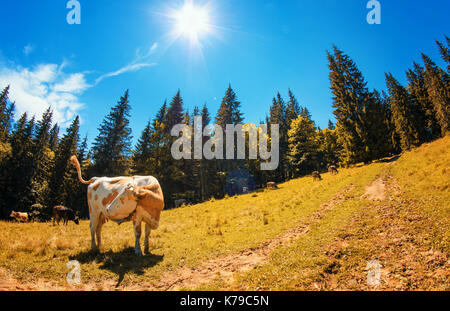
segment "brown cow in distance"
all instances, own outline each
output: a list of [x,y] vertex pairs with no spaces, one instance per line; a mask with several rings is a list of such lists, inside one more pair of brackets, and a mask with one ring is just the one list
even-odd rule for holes
[[53,207],[53,225],[55,225],[55,220],[59,226],[59,223],[62,218],[63,220],[63,225],[67,225],[69,221],[70,220],[74,221],[74,223],[78,225],[79,223],[79,219],[72,209],[62,206],[57,206]]
[[313,180],[322,180],[322,178],[319,172],[318,171],[314,171],[312,174]]
[[273,190],[278,189],[278,187],[276,183],[274,182],[267,182],[267,189]]
[[328,170],[331,175],[336,174],[338,174],[339,173],[336,167],[337,166],[331,165],[333,166],[330,166]]

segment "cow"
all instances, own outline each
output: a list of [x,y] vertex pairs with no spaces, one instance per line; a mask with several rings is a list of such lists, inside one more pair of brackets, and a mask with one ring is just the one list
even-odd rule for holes
[[62,206],[54,206],[53,209],[53,225],[55,225],[55,220],[59,226],[59,223],[62,218],[63,220],[63,224],[68,225],[69,220],[72,220],[77,226],[79,223],[79,218],[74,212],[72,209]]
[[336,167],[336,166],[333,165],[329,167],[328,170],[331,175],[336,174],[338,174],[339,173]]
[[271,190],[275,189],[278,189],[278,187],[276,183],[274,182],[268,182],[267,185],[267,189],[273,189]]
[[14,218],[15,219],[20,223],[21,222],[28,222],[29,216],[28,218],[28,213],[25,213],[12,211],[10,215],[10,217]]
[[148,254],[149,244],[149,238],[151,230],[156,230],[159,226],[160,214],[164,207],[164,198],[162,190],[157,179],[151,176],[113,177],[94,177],[87,181],[82,178],[80,165],[76,156],[72,156],[70,160],[77,170],[79,181],[83,184],[88,185],[87,196],[90,219],[91,243],[93,251],[100,251],[101,243],[101,228],[109,219],[119,224],[129,221],[133,223],[135,238],[135,254],[142,257],[142,252],[140,244],[141,230],[141,223],[145,223],[144,251]]
[[322,178],[319,172],[318,171],[314,171],[312,174],[313,180],[322,180]]
[[186,199],[178,199],[180,200],[176,200],[174,201],[175,207],[176,208],[178,208],[182,206],[183,205],[187,205],[187,203]]

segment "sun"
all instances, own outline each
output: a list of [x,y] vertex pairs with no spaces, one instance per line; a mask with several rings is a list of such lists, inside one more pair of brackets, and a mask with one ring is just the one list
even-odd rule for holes
[[192,3],[188,2],[179,10],[174,13],[175,25],[175,30],[178,36],[184,35],[188,37],[193,40],[198,40],[200,36],[207,34],[210,30],[210,19],[208,10],[204,7],[196,6]]

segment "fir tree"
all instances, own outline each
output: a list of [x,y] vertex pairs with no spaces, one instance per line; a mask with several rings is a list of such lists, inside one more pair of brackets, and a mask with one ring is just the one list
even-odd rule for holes
[[51,212],[51,208],[56,205],[63,204],[63,200],[67,197],[70,190],[66,188],[69,183],[64,181],[69,178],[71,182],[76,183],[76,178],[75,180],[68,174],[71,168],[70,161],[70,156],[77,154],[77,149],[79,138],[79,119],[78,115],[67,129],[65,134],[62,138],[56,150],[53,170],[49,181],[50,195],[47,206],[49,207],[49,212]]
[[288,128],[289,128],[292,121],[297,118],[301,111],[300,112],[300,107],[297,100],[289,88],[288,92],[289,100],[286,107],[286,124]]
[[441,133],[443,137],[450,129],[450,76],[437,66],[429,57],[422,53],[423,62],[424,61],[426,70],[424,75],[425,79],[425,84],[434,109],[436,119],[441,129]]
[[289,128],[287,120],[286,104],[280,94],[281,93],[277,93],[276,98],[273,98],[272,103],[270,110],[270,124],[275,124],[279,125],[279,143],[280,159],[278,168],[272,174],[275,182],[280,182],[286,180],[288,173],[288,161],[285,155],[287,154],[288,150],[288,132]]
[[157,127],[157,122],[160,123],[160,124],[165,122],[166,121],[167,107],[167,101],[165,101],[163,105],[158,112],[154,120],[152,125],[154,129]]
[[49,148],[50,136],[50,131],[52,127],[52,121],[53,113],[49,107],[42,116],[41,120],[38,121],[33,146],[33,166],[32,175],[31,194],[33,198],[33,204],[40,204],[45,208],[48,201],[49,189],[48,183],[51,172],[53,166],[54,154]]
[[15,103],[10,103],[8,107],[9,89],[10,89],[9,85],[3,89],[3,90],[0,94],[0,143],[7,141],[9,133],[11,129],[11,124],[14,118]]
[[[223,158],[225,158],[226,152],[226,146],[227,142],[226,133],[226,125],[236,125],[241,124],[244,120],[243,115],[240,110],[241,104],[238,100],[236,94],[233,90],[230,83],[227,89],[220,106],[216,116],[216,124],[221,126],[223,131],[223,140],[224,142],[223,153],[224,151]],[[229,172],[233,170],[238,168],[242,163],[242,161],[234,160],[218,160],[218,165],[219,171],[225,172]],[[236,155],[236,136],[234,139],[235,153]]]
[[381,117],[382,113],[380,106],[374,93],[369,91],[366,83],[362,74],[358,69],[355,63],[346,55],[335,46],[333,55],[327,51],[329,63],[331,88],[333,95],[333,105],[334,111],[337,121],[336,127],[339,141],[342,146],[342,161],[347,165],[352,163],[363,162],[368,163],[372,160],[376,159],[381,153],[379,149],[379,138],[384,138],[385,135],[379,135],[375,133],[385,125]]
[[58,138],[59,133],[59,129],[60,131],[58,124],[56,123],[50,131],[49,144],[49,148],[55,153],[59,142],[59,136]]
[[[182,124],[185,114],[184,115],[183,100],[180,94],[180,89],[173,98],[167,109],[167,114],[166,112],[165,121],[166,131],[170,136],[170,133],[173,127],[178,124]],[[164,105],[161,109],[165,108],[165,103]]]
[[402,150],[407,150],[420,145],[422,141],[419,130],[417,126],[419,117],[418,112],[418,108],[412,97],[402,85],[390,74],[386,74],[386,83],[390,95],[390,99],[393,122],[395,126],[395,129],[399,136]]
[[[78,181],[78,176],[76,168],[72,165],[70,165],[66,171],[62,188],[64,190],[60,200],[64,203],[64,205],[71,208],[78,213],[81,218],[89,218],[89,210],[86,198],[87,194],[87,187]],[[83,173],[89,170],[88,152],[87,135],[79,145],[77,147],[77,157],[82,167],[82,173]]]
[[2,176],[1,185],[2,186],[1,197],[2,210],[3,218],[8,217],[11,210],[29,211],[31,205],[35,203],[31,192],[32,176],[34,166],[33,157],[34,152],[33,143],[33,136],[35,128],[35,122],[33,117],[29,122],[25,112],[16,123],[12,132],[9,140],[12,150],[12,154],[6,161]]
[[330,119],[328,122],[328,127],[326,127],[330,130],[334,130],[335,129],[335,125]]
[[227,124],[231,124],[235,125],[240,124],[244,121],[243,115],[240,110],[242,104],[238,100],[236,94],[233,90],[230,84],[223,99],[220,107],[216,117],[216,123],[224,128],[225,128]]
[[443,60],[447,63],[447,73],[449,73],[450,75],[450,38],[446,36],[446,42],[447,46],[443,46],[445,45],[439,41],[436,40],[439,50]]
[[126,175],[129,167],[129,163],[128,159],[131,152],[131,129],[129,126],[129,120],[131,108],[129,104],[129,92],[128,89],[120,99],[116,106],[112,108],[108,116],[105,117],[99,130],[99,134],[94,141],[92,150],[94,164],[93,168],[95,176],[117,176]]
[[412,71],[411,69],[407,71],[407,78],[409,83],[408,88],[409,93],[414,97],[414,99],[418,104],[424,117],[426,135],[428,140],[434,139],[440,137],[441,133],[441,129],[435,115],[433,104],[428,93],[425,82],[425,69],[417,63],[414,63],[414,68]]
[[133,153],[133,174],[140,175],[145,175],[148,169],[148,165],[147,163],[152,154],[153,146],[152,142],[153,130],[150,120],[146,126],[141,136],[138,141],[135,149]]

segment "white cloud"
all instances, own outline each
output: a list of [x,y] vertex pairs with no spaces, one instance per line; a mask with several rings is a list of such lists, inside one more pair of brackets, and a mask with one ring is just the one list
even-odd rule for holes
[[23,50],[23,53],[26,55],[30,55],[34,50],[34,46],[30,44],[29,44],[25,46]]
[[146,67],[148,67],[156,65],[155,63],[140,63],[134,64],[132,63],[116,71],[105,74],[96,79],[95,83],[96,85],[100,83],[103,80],[107,78],[116,76],[129,72],[134,72]]
[[113,72],[110,72],[103,75],[96,79],[95,85],[99,84],[101,81],[107,78],[117,76],[129,72],[134,72],[139,70],[143,68],[154,66],[157,64],[148,62],[151,55],[155,52],[158,47],[158,43],[154,43],[148,50],[145,54],[141,55],[141,50],[138,48],[136,51],[136,57],[132,62],[125,66]]
[[52,88],[55,92],[59,92],[72,93],[79,94],[81,93],[90,87],[90,86],[86,81],[83,73],[76,73],[68,76],[65,80],[60,83],[54,85]]
[[[11,62],[5,63],[2,59],[0,49],[0,90],[10,84],[10,100],[16,103],[16,118],[19,118],[26,111],[30,117],[34,115],[39,119],[43,113],[50,106],[53,111],[53,120],[59,124],[63,128],[67,127],[78,113],[84,106],[79,97],[88,89],[96,85],[106,78],[114,77],[129,72],[134,72],[144,68],[156,65],[156,63],[149,62],[150,56],[158,49],[158,44],[156,42],[148,48],[146,53],[142,55],[138,48],[135,59],[127,65],[115,71],[104,74],[97,78],[94,85],[90,84],[86,81],[86,75],[93,72],[65,73],[64,71],[69,64],[65,61],[59,65],[55,64],[41,64],[32,68],[26,68],[12,64]],[[35,49],[30,43],[24,48],[23,52],[27,55]]]
[[87,83],[83,73],[65,74],[62,70],[64,64],[60,65],[52,64],[42,64],[30,69],[21,67],[11,68],[0,68],[0,88],[10,84],[10,100],[15,102],[16,106],[16,118],[20,117],[21,113],[27,112],[31,118],[33,114],[39,119],[43,113],[50,105],[54,114],[54,121],[65,127],[71,122],[83,105],[79,98],[82,93],[90,87]]

